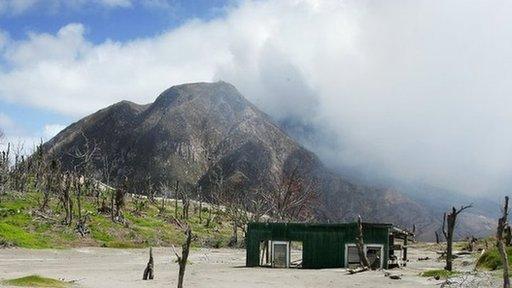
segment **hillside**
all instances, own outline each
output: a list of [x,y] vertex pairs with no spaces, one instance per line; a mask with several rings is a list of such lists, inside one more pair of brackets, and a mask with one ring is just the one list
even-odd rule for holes
[[[315,184],[319,197],[315,212],[317,219],[324,221],[351,221],[359,214],[368,221],[389,222],[408,228],[415,224],[420,235],[423,231],[431,233],[439,226],[438,215],[434,215],[420,203],[393,189],[385,189],[359,184],[325,167],[317,157],[290,137],[268,116],[248,101],[230,84],[224,82],[187,84],[171,87],[158,96],[154,103],[142,105],[124,101],[101,110],[69,126],[43,146],[51,157],[61,160],[65,169],[73,169],[79,160],[72,153],[94,146],[98,151],[93,163],[95,174],[105,182],[119,183],[125,176],[140,184],[149,179],[155,183],[174,183],[178,181],[191,189],[200,186],[205,197],[209,197],[214,181],[222,180],[227,190],[245,191],[240,197],[251,198],[251,192],[260,189],[276,189],[292,169],[298,169],[305,180]],[[105,161],[115,164],[108,181],[103,174]],[[130,192],[146,194],[135,184],[136,190]]]
[[[163,210],[147,201],[141,202],[142,206],[137,204],[137,199],[128,196],[123,211],[124,221],[111,221],[108,213],[101,213],[96,209],[95,198],[83,197],[84,211],[86,215],[89,232],[84,238],[75,232],[75,225],[62,225],[63,212],[57,199],[52,199],[46,212],[41,213],[39,208],[40,192],[22,193],[11,192],[2,196],[0,203],[0,247],[49,248],[66,248],[90,246],[120,248],[137,248],[153,246],[162,246],[181,245],[184,238],[183,231],[177,226],[174,218],[175,212],[175,204],[168,201]],[[195,205],[187,221],[191,226],[195,235],[192,245],[196,247],[227,247],[232,233],[232,227],[221,211],[217,211],[213,220],[207,221],[207,208],[203,206],[202,217],[199,216],[199,207]],[[178,215],[182,214],[182,205],[178,204]]]

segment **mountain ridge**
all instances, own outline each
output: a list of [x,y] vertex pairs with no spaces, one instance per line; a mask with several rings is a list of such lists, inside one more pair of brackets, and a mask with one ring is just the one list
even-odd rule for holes
[[[142,105],[127,101],[121,101],[98,111],[72,124],[46,143],[44,147],[51,157],[61,160],[64,169],[73,169],[77,161],[72,155],[73,151],[83,150],[88,141],[93,141],[104,159],[117,163],[117,168],[112,175],[112,181],[119,183],[127,174],[136,182],[142,182],[149,178],[159,183],[178,181],[193,188],[199,184],[209,190],[213,164],[221,168],[227,180],[234,181],[245,190],[250,191],[262,185],[267,189],[275,189],[283,173],[297,167],[317,183],[321,205],[315,213],[319,221],[352,221],[359,213],[367,221],[390,222],[408,229],[415,225],[419,232],[433,233],[439,223],[429,211],[400,191],[362,185],[345,178],[323,164],[317,156],[287,134],[284,129],[273,121],[271,117],[246,100],[234,86],[225,82],[206,83],[201,82],[174,86],[161,93],[153,103]],[[93,164],[96,177],[101,178],[102,160],[97,158]]]

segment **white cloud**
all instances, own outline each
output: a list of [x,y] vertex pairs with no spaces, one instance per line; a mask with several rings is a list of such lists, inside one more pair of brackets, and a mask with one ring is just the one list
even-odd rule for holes
[[0,99],[44,108],[79,117],[119,100],[125,99],[143,103],[153,101],[159,92],[174,84],[222,79],[233,83],[252,101],[277,118],[294,117],[328,131],[337,141],[334,154],[330,145],[315,147],[334,162],[376,169],[401,178],[426,180],[441,185],[472,192],[482,192],[512,173],[512,135],[508,127],[512,120],[512,83],[509,78],[512,73],[512,26],[508,25],[512,7],[508,2],[462,1],[334,1],[290,0],[286,1],[246,1],[229,10],[224,17],[208,22],[195,20],[158,36],[121,43],[109,41],[96,45],[88,40],[81,24],[71,24],[64,27],[56,34],[32,34],[25,41],[8,43],[3,56],[12,69],[0,74]]
[[48,140],[54,137],[66,127],[65,125],[57,124],[48,124],[44,126],[44,128],[43,135],[44,139]]
[[14,122],[9,116],[4,113],[1,113],[0,111],[0,130],[4,131],[4,134],[6,130],[10,129],[15,126]]

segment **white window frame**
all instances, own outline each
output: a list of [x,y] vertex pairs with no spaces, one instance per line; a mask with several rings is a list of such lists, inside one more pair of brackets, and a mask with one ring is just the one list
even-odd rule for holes
[[367,252],[368,246],[375,247],[381,248],[380,249],[381,254],[380,257],[380,269],[382,269],[384,265],[384,245],[382,244],[375,244],[369,243],[364,245],[365,254],[367,254]]
[[286,251],[287,249],[286,256],[286,268],[289,268],[290,266],[290,242],[288,241],[271,241],[271,248],[272,246],[271,253],[271,265],[274,269],[275,268],[274,263],[274,245],[286,245]]
[[[367,254],[367,250],[368,246],[373,247],[378,247],[381,249],[380,262],[380,269],[382,269],[384,265],[384,246],[383,244],[369,243],[368,244],[364,244],[364,253]],[[345,263],[345,267],[348,267],[349,263],[348,262],[348,248],[351,247],[356,247],[358,246],[354,243],[347,243],[349,244],[345,244]]]

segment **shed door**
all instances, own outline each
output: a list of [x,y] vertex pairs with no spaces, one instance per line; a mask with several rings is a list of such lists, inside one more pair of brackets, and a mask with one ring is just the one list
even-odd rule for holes
[[288,268],[289,266],[289,242],[281,241],[276,241],[272,242],[272,267],[279,268]]

